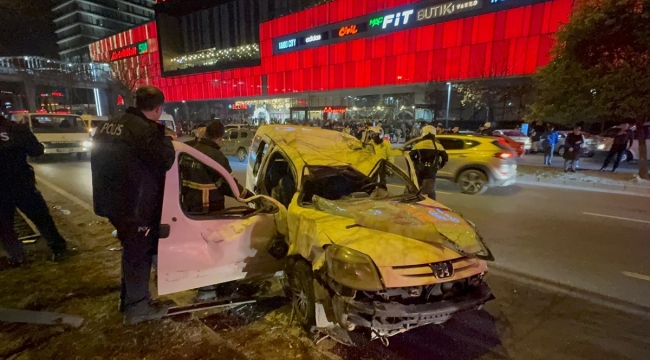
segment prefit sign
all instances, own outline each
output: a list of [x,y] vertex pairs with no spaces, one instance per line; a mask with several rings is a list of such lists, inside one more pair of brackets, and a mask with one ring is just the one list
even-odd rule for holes
[[550,0],[425,0],[422,1],[343,21],[273,39],[273,54],[280,54],[320,46],[334,44],[345,41],[368,37],[376,36],[395,31],[399,31],[480,14],[504,10],[517,7],[550,1]]

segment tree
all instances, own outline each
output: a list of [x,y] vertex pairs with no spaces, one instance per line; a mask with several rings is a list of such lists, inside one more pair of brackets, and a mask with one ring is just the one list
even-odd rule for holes
[[112,76],[110,83],[114,90],[123,96],[124,100],[126,106],[134,106],[135,91],[141,86],[146,85],[149,77],[149,67],[145,64],[140,64],[136,67],[130,67],[120,62],[130,60],[128,59],[110,63]]
[[650,0],[583,0],[573,14],[569,23],[563,26],[557,34],[557,42],[552,50],[553,60],[535,75],[538,91],[537,100],[531,108],[530,120],[550,120],[568,124],[591,119],[607,118],[636,122],[636,138],[639,142],[639,176],[648,179],[648,169],[646,135],[643,124],[650,116]]

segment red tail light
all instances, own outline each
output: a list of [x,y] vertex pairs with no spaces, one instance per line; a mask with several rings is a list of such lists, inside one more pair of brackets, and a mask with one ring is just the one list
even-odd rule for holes
[[514,156],[514,154],[507,152],[499,152],[501,153],[497,153],[493,156],[503,159],[507,159],[515,157]]

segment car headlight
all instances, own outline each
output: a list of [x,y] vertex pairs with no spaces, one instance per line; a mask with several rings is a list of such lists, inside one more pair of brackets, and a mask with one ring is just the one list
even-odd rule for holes
[[328,267],[328,275],[337,282],[352,289],[367,291],[378,291],[383,289],[382,283],[377,269],[371,258],[365,254],[345,247],[334,245],[330,245],[326,251],[326,259]]
[[82,146],[86,148],[88,148],[92,146],[92,142],[90,141],[83,141]]
[[605,145],[603,144],[601,144],[597,146],[598,151],[599,150],[601,150],[605,149]]

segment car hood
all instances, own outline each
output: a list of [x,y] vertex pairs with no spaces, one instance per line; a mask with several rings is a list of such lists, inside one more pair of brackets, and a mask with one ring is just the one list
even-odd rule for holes
[[[455,259],[463,256],[488,258],[492,255],[482,242],[472,225],[465,221],[461,216],[438,202],[427,199],[416,204],[405,204],[394,201],[385,201],[366,199],[361,200],[331,201],[316,197],[312,207],[299,207],[294,203],[289,211],[290,254],[299,254],[313,261],[327,245],[335,244],[347,247],[369,255],[378,267],[423,264]],[[321,258],[321,263],[315,262],[313,267],[317,268],[323,263]]]

